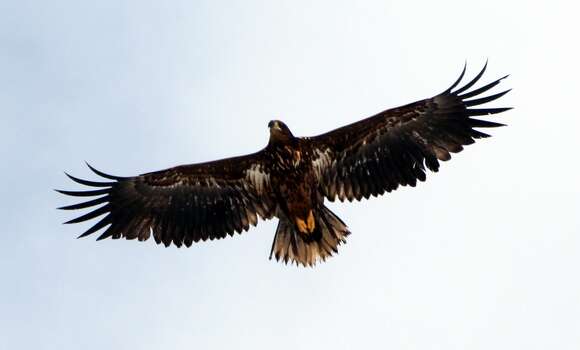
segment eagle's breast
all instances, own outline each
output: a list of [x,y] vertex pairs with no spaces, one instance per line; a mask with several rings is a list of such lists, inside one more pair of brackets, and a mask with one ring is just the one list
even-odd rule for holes
[[315,227],[313,212],[319,205],[322,200],[319,194],[319,178],[313,157],[313,153],[309,147],[308,143],[303,140],[297,140],[298,142],[281,147],[275,150],[272,158],[274,192],[276,191],[279,198],[282,202],[280,207],[284,213],[296,226],[299,232],[306,234],[311,233]]

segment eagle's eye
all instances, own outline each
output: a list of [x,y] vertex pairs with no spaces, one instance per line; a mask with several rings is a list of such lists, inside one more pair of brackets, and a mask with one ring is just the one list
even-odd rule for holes
[[271,120],[268,125],[268,128],[272,128],[273,127],[275,122],[273,121],[275,120]]

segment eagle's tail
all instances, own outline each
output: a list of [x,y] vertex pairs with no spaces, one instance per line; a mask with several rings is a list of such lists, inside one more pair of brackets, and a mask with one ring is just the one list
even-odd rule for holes
[[350,233],[345,223],[326,207],[323,206],[314,213],[316,225],[314,231],[306,236],[298,232],[295,225],[286,218],[281,217],[275,235],[270,255],[270,259],[274,256],[277,261],[283,260],[286,264],[289,261],[306,266],[311,266],[315,265],[317,261],[324,261],[334,253],[338,252],[338,246],[342,243],[346,243],[346,238]]

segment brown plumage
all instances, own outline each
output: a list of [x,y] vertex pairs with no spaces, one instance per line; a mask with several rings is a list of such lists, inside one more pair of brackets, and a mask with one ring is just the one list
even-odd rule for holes
[[118,177],[103,173],[89,166],[96,174],[111,181],[103,182],[88,181],[69,176],[74,182],[96,188],[88,191],[58,191],[64,194],[77,197],[98,197],[85,202],[60,208],[70,210],[100,207],[66,223],[77,223],[103,216],[97,223],[79,237],[84,237],[103,229],[98,240],[110,237],[145,240],[152,234],[158,244],[190,247],[194,242],[217,239],[245,231],[257,224],[258,218],[269,219],[275,216],[279,221],[272,245],[270,257],[307,266],[331,256],[350,233],[344,222],[324,206],[324,200],[359,200],[394,190],[400,186],[413,186],[426,179],[426,169],[437,172],[440,161],[446,161],[476,139],[490,136],[475,129],[503,126],[498,123],[475,118],[505,111],[510,108],[470,108],[498,99],[510,90],[485,97],[477,97],[497,85],[504,77],[482,87],[467,92],[482,77],[485,67],[470,83],[454,91],[465,73],[465,68],[459,78],[449,89],[434,97],[382,112],[369,118],[315,137],[295,137],[282,121],[270,121],[270,143],[262,150],[253,154],[210,162],[176,167],[133,177]]

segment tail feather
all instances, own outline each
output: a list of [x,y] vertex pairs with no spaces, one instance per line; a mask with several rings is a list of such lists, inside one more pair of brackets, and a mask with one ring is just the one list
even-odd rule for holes
[[319,261],[324,261],[329,257],[338,252],[338,246],[343,243],[346,243],[346,238],[350,233],[345,223],[326,207],[323,207],[315,213],[316,227],[314,232],[307,236],[301,235],[296,229],[295,225],[286,218],[280,218],[270,253],[270,259],[274,256],[277,261],[293,262],[298,265],[309,266],[313,266]]

